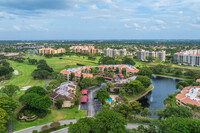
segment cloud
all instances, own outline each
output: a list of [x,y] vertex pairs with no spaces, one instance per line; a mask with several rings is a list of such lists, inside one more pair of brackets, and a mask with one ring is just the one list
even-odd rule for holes
[[136,23],[132,24],[136,27],[134,28],[140,28],[139,24]]
[[22,31],[21,30],[20,26],[14,25],[13,28],[18,31]]
[[0,3],[1,7],[12,8],[12,9],[27,10],[47,10],[52,9],[50,10],[59,9],[66,9],[71,7],[72,5],[71,0],[7,0],[5,1],[0,1]]
[[27,27],[25,28],[29,30],[42,31],[48,31],[50,29],[46,28],[33,24],[31,24]]
[[162,25],[166,23],[165,22],[161,20],[154,20],[156,24]]
[[177,13],[182,14],[183,14],[183,11],[180,11]]
[[91,5],[89,7],[93,10],[97,10],[98,8],[96,4]]
[[159,27],[155,26],[151,26],[150,29],[151,30],[159,31],[161,29]]
[[124,27],[128,29],[132,28],[133,27],[127,24],[124,24]]

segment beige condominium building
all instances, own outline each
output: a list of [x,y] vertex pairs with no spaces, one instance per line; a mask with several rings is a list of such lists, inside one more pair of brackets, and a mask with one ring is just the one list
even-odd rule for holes
[[174,61],[178,63],[180,65],[186,65],[195,66],[199,67],[200,65],[200,49],[196,49],[198,50],[190,50],[178,52],[174,54]]
[[108,49],[104,49],[104,56],[113,57],[115,57],[117,55],[121,57],[128,55],[127,54],[127,53],[126,49],[114,49],[106,48]]
[[52,48],[42,48],[40,49],[39,50],[39,54],[43,54],[41,55],[48,54],[53,54],[64,53],[67,51],[63,48],[60,48],[56,50]]
[[71,46],[69,49],[74,52],[77,53],[90,53],[95,54],[100,52],[100,50],[99,49],[95,49],[95,47],[90,45],[88,46]]
[[149,56],[155,57],[156,58],[162,61],[163,63],[165,61],[166,57],[166,51],[162,50],[164,51],[150,51],[142,50],[138,50],[137,53],[137,58],[143,61],[146,61],[146,57]]

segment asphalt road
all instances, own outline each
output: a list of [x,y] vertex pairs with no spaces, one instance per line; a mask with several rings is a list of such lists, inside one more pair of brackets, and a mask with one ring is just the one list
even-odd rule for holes
[[[126,127],[127,129],[131,129],[136,128],[141,125],[139,124],[134,124],[128,123]],[[66,128],[64,128],[57,131],[51,133],[68,133],[68,127]],[[143,125],[146,127],[147,127],[147,125]]]
[[101,89],[101,87],[95,86],[95,87],[90,89],[88,92],[88,101],[87,105],[88,105],[87,113],[87,117],[92,117],[100,110],[97,110],[101,107],[97,104],[101,104],[96,100],[94,99],[95,97],[96,92]]
[[[43,127],[45,125],[49,125],[52,123],[49,123],[41,125],[28,128],[18,131],[14,132],[15,133],[32,133],[33,130],[36,130],[41,131],[41,127]],[[70,122],[75,123],[78,121],[75,119],[71,119],[73,120],[63,120],[59,121],[61,125],[67,124],[66,125],[70,124]]]

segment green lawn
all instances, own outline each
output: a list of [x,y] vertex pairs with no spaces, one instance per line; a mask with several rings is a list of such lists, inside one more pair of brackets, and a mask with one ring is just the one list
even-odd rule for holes
[[[30,65],[26,59],[24,63],[18,63],[13,61],[9,61],[10,65],[12,66],[14,70],[18,70],[19,71],[19,75],[13,75],[11,79],[10,80],[6,80],[5,83],[0,85],[0,87],[3,86],[11,84],[19,86],[21,89],[21,87],[30,86],[39,86],[44,87],[45,85],[46,80],[34,80],[31,74],[37,67],[37,65]],[[85,65],[92,66],[97,66],[98,60],[101,57],[97,57],[97,60],[93,61],[87,59],[87,57],[79,56],[81,57],[75,56],[69,56],[71,57],[64,55],[66,56],[59,57],[45,58],[44,56],[40,56],[34,55],[34,57],[27,55],[26,58],[36,59],[39,60],[43,59],[47,61],[48,65],[53,68],[55,72],[59,72],[64,69],[66,68],[64,67],[68,65],[71,67],[78,67],[77,64],[78,63]],[[61,58],[63,59],[60,59]]]
[[5,83],[0,85],[1,86],[7,85],[11,84],[19,86],[21,89],[21,87],[30,86],[40,86],[44,87],[46,80],[34,80],[32,76],[31,75],[32,71],[36,69],[36,65],[28,65],[28,63],[18,63],[13,61],[9,61],[10,65],[12,66],[14,70],[18,70],[19,74],[20,75],[13,75],[11,79],[9,80],[5,80]]
[[154,74],[154,75],[163,77],[172,78],[183,80],[187,79],[191,79],[191,77],[180,75],[182,76],[175,76],[177,75],[170,74],[164,73],[166,74]]
[[[77,119],[84,118],[86,115],[86,111],[82,110],[78,110],[78,106],[76,106],[72,109],[67,109],[57,110],[51,109],[51,113],[46,115],[46,117],[42,119],[38,119],[32,122],[23,122],[19,121],[16,119],[13,120],[13,130],[16,131],[20,130],[34,126],[36,126],[52,122],[61,120],[72,119]],[[78,111],[78,113],[75,112]]]
[[[78,67],[77,64],[77,63],[82,64],[88,66],[95,66],[99,65],[97,64],[100,57],[97,57],[97,60],[93,61],[87,59],[87,57],[82,56],[78,57],[80,56],[68,56],[66,55],[59,57],[45,58],[44,56],[40,56],[34,55],[34,57],[30,56],[26,56],[32,59],[36,59],[39,60],[43,59],[47,61],[48,65],[53,68],[55,72],[59,72],[64,69],[65,69],[65,66],[70,65],[70,67]],[[61,58],[63,59],[60,59]]]

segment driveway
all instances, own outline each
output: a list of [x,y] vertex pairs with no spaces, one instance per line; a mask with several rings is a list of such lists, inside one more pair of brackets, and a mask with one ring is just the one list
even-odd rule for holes
[[95,97],[97,91],[101,89],[101,87],[99,86],[93,86],[95,87],[88,88],[87,101],[87,103],[82,104],[81,102],[80,106],[80,110],[87,110],[87,117],[93,117],[96,113],[97,115],[97,112],[101,110],[101,104]]

